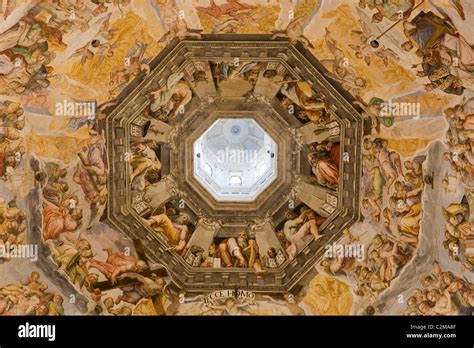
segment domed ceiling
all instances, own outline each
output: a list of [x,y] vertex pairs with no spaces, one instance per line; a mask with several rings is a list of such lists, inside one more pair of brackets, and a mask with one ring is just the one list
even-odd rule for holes
[[[231,41],[204,35],[200,40],[175,40],[168,45],[168,50],[152,61],[150,73],[128,86],[126,94],[107,116],[107,137],[109,160],[112,165],[109,181],[108,220],[133,239],[141,241],[146,254],[152,261],[166,266],[177,286],[189,291],[217,290],[223,286],[243,286],[257,292],[286,292],[293,288],[313,267],[322,256],[324,244],[341,238],[343,231],[359,218],[358,192],[363,125],[362,118],[352,103],[353,97],[325,77],[319,61],[300,44],[272,40],[266,35],[234,35]],[[287,222],[293,211],[304,220],[304,227],[294,236]],[[243,250],[256,252],[250,263]]]
[[474,150],[474,34],[474,1],[462,0],[59,0],[0,0],[0,315],[201,315],[268,314],[355,315],[472,315],[474,272]]

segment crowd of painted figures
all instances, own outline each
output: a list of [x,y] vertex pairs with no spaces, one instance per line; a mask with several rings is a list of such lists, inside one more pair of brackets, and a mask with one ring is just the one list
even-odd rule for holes
[[447,249],[449,257],[453,260],[461,263],[462,269],[473,270],[474,258],[472,248],[474,245],[474,228],[472,221],[471,213],[473,201],[473,192],[472,188],[474,180],[474,158],[472,148],[472,138],[474,133],[472,107],[472,98],[443,111],[448,119],[449,127],[446,133],[446,140],[447,150],[444,154],[443,158],[448,161],[453,171],[453,175],[447,171],[443,180],[443,184],[446,194],[456,193],[459,185],[464,186],[464,195],[461,201],[454,202],[443,208],[443,215],[446,220],[444,247]]
[[444,110],[449,126],[446,135],[446,143],[449,149],[444,154],[444,159],[448,161],[457,175],[461,177],[462,181],[469,186],[474,182],[474,154],[472,145],[474,144],[474,115],[472,112],[472,97],[461,104],[459,104]]
[[[69,170],[53,162],[46,163],[45,168],[47,175],[46,182],[43,187],[43,240],[49,251],[51,261],[56,264],[60,273],[69,279],[72,284],[79,290],[89,295],[93,300],[95,307],[90,310],[97,314],[101,313],[113,315],[131,315],[134,307],[142,299],[150,299],[160,294],[165,284],[161,278],[150,272],[148,265],[137,257],[130,255],[128,251],[106,250],[108,256],[103,260],[97,259],[95,248],[83,231],[89,229],[100,216],[100,209],[105,202],[107,192],[106,187],[107,166],[104,139],[102,134],[96,132],[91,135],[88,144],[78,154],[79,158],[73,173],[73,182],[79,185],[82,190],[83,201],[81,202],[78,194],[72,192],[65,179]],[[118,287],[121,291],[121,295],[115,295],[115,300],[106,293],[116,287],[117,282],[126,284]],[[85,221],[82,208],[84,204],[90,208],[89,221]],[[153,313],[164,314],[160,300],[155,305]],[[102,281],[110,282],[108,289],[98,288],[97,284]],[[116,308],[122,302],[128,303]]]
[[50,26],[41,20],[39,13],[32,11],[18,22],[18,24],[1,34],[0,57],[2,64],[2,70],[0,76],[1,85],[0,93],[6,95],[16,95],[24,93],[40,93],[50,85],[49,75],[53,72],[53,68],[49,65],[55,56],[55,53],[49,50],[48,40],[54,41],[58,44],[62,44],[61,37],[61,32],[56,28]]
[[0,178],[4,180],[11,176],[14,172],[14,169],[18,167],[26,151],[24,141],[23,130],[25,126],[25,120],[24,111],[20,103],[7,100],[0,102]]
[[50,240],[60,240],[70,232],[75,232],[83,221],[83,212],[81,206],[85,203],[90,208],[91,214],[90,218],[85,227],[89,226],[99,218],[98,214],[101,207],[105,204],[107,192],[106,184],[107,164],[107,160],[105,146],[105,140],[102,134],[92,131],[87,146],[81,149],[78,155],[79,159],[74,167],[73,180],[82,190],[84,202],[80,202],[78,194],[70,192],[70,188],[65,179],[69,168],[62,167],[58,164],[53,162],[49,162],[45,164],[45,170],[47,178],[43,188],[43,209],[44,221],[43,236],[45,241]]
[[0,247],[4,250],[6,255],[0,256],[0,264],[9,261],[8,252],[14,250],[18,245],[22,245],[26,243],[26,236],[25,236],[27,227],[26,222],[26,214],[18,208],[15,200],[7,202],[3,199],[0,199]]
[[[359,7],[363,9],[376,10],[371,19],[373,23],[378,23],[385,19],[392,21],[403,20],[403,31],[407,40],[401,44],[401,49],[408,51],[414,50],[416,55],[421,59],[421,63],[413,65],[414,69],[421,65],[422,70],[417,72],[418,77],[429,78],[429,83],[425,85],[427,91],[438,89],[447,93],[459,95],[464,93],[464,89],[472,89],[472,76],[474,60],[473,48],[459,32],[449,17],[441,17],[432,12],[423,12],[415,13],[415,1],[410,0],[398,1],[379,1],[360,0]],[[460,1],[456,1],[449,4],[455,8],[459,17],[465,21],[464,9]],[[384,49],[381,45],[375,48],[377,52]]]
[[[324,258],[320,265],[328,274],[347,277],[357,284],[356,294],[363,298],[374,298],[388,287],[414,255],[419,242],[420,222],[422,215],[422,193],[425,182],[431,180],[423,173],[423,164],[426,156],[417,156],[411,159],[407,159],[402,163],[401,156],[395,151],[389,148],[387,140],[377,137],[369,136],[364,139],[362,193],[363,191],[362,208],[367,222],[375,226],[380,231],[371,238],[365,252],[365,258],[358,259],[357,254],[351,255],[345,255],[339,254]],[[349,245],[361,243],[360,236],[355,237],[347,231],[346,241]]]
[[422,315],[426,316],[441,315],[472,315],[474,304],[474,285],[467,280],[457,276],[452,271],[445,271],[443,272],[438,262],[435,262],[433,273],[423,278],[421,282],[421,287],[415,289],[407,300],[407,305],[404,311],[404,315]]
[[472,222],[469,203],[472,203],[472,192],[468,195],[464,196],[460,203],[452,203],[443,209],[443,215],[446,219],[445,232],[445,236],[446,240],[442,243],[448,251],[450,259],[461,263],[462,269],[466,269],[470,271],[474,271],[474,226]]
[[9,284],[0,286],[0,315],[6,315],[51,316],[60,316],[64,315],[63,301],[63,297],[48,288],[48,285],[40,280],[40,274],[36,272],[32,272],[27,278],[19,284]]
[[[1,65],[0,78],[2,82],[0,92],[6,95],[26,94],[36,97],[43,95],[44,90],[50,86],[50,80],[53,76],[54,69],[51,63],[59,52],[66,50],[68,46],[63,40],[64,36],[87,32],[91,27],[91,23],[108,11],[108,7],[129,3],[129,1],[114,1],[114,5],[107,1],[96,0],[88,2],[77,0],[67,0],[63,1],[34,1],[27,12],[16,24],[1,34],[0,57]],[[76,51],[73,57],[80,57],[84,60],[96,54],[106,57],[111,55],[111,46],[107,41],[113,34],[105,21],[101,29],[101,37],[105,38],[104,43],[96,39],[83,48]]]

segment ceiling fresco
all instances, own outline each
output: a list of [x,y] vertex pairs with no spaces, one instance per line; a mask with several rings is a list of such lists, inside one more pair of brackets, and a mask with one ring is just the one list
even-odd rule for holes
[[88,0],[0,0],[0,315],[178,316],[183,315],[451,315],[472,315],[474,298],[474,207],[474,33],[474,2],[463,0]]

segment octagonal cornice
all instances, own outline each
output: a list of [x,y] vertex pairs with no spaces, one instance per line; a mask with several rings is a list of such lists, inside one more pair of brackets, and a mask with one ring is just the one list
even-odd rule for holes
[[[343,230],[359,219],[359,178],[361,174],[361,145],[363,129],[363,120],[352,104],[353,98],[336,83],[326,78],[326,71],[313,55],[299,44],[295,46],[286,41],[271,41],[267,35],[203,35],[203,40],[175,40],[150,63],[151,71],[148,75],[141,74],[116,99],[116,106],[107,112],[106,132],[109,161],[107,219],[109,223],[129,237],[141,240],[147,257],[151,262],[165,265],[172,277],[173,284],[187,291],[202,292],[229,287],[240,287],[259,292],[285,292],[291,290],[309,273],[314,272],[314,265],[321,259],[325,244],[340,240]],[[207,269],[192,267],[177,253],[170,249],[166,238],[145,225],[132,200],[129,157],[131,140],[138,137],[130,134],[134,128],[141,127],[147,118],[151,91],[164,87],[170,74],[182,72],[191,61],[232,60],[247,61],[276,62],[284,66],[288,73],[305,81],[326,101],[338,126],[342,160],[339,166],[339,184],[336,192],[322,187],[314,191],[314,184],[306,174],[301,171],[301,151],[307,144],[302,144],[300,130],[304,125],[275,101],[257,96],[248,98],[212,95],[199,95],[193,87],[194,98],[186,108],[186,112],[170,122],[168,140],[162,144],[161,156],[168,158],[169,164],[163,176],[168,177],[168,183],[162,180],[171,196],[179,196],[198,217],[197,227],[216,231],[225,228],[227,224],[247,227],[256,231],[275,228],[278,221],[269,222],[268,218],[285,209],[290,199],[310,206],[318,200],[329,206],[330,211],[320,211],[327,220],[319,227],[324,238],[308,240],[294,259],[288,260],[275,269],[269,269],[264,276],[257,276],[252,269],[237,269],[233,268]],[[217,202],[192,176],[192,144],[214,120],[220,117],[244,117],[253,119],[278,142],[279,159],[276,180],[253,202],[236,206],[236,203]]]

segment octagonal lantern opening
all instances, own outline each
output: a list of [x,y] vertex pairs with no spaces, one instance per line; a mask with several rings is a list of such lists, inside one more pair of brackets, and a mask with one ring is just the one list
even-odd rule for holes
[[193,143],[194,176],[203,187],[218,201],[253,201],[277,178],[277,144],[252,118],[219,118]]

